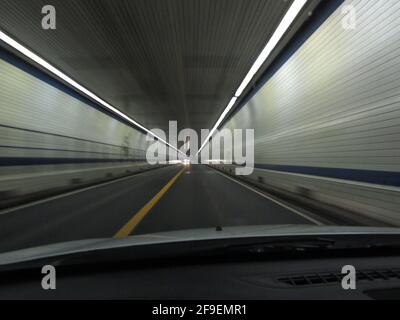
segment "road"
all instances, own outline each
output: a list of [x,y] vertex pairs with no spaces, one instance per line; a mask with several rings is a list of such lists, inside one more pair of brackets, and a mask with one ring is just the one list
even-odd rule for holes
[[193,166],[185,168],[174,166],[146,172],[123,179],[44,200],[11,210],[0,212],[0,252],[3,252],[53,243],[94,238],[122,237],[134,234],[141,234],[188,229],[206,228],[220,226],[303,224],[315,224],[313,220],[295,210],[291,210],[236,182],[217,171],[206,166]]

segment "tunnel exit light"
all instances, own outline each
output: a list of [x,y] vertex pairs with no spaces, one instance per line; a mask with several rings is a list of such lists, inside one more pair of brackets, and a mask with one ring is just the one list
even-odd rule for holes
[[171,145],[166,141],[162,139],[146,128],[116,108],[105,101],[89,90],[84,87],[74,80],[62,72],[45,60],[22,45],[0,30],[0,40],[7,44],[28,58],[44,68],[51,73],[62,80],[70,85],[81,93],[92,99],[106,109],[110,111],[121,118],[127,121],[136,127],[146,132],[168,146],[177,151],[184,154],[176,148]]
[[256,60],[246,76],[237,90],[234,97],[232,99],[221,115],[202,145],[198,152],[199,153],[201,152],[213,135],[229,112],[233,107],[237,100],[242,94],[246,88],[252,80],[261,67],[266,61],[279,42],[292,24],[304,6],[307,2],[307,0],[295,0],[289,9],[279,25],[270,39]]

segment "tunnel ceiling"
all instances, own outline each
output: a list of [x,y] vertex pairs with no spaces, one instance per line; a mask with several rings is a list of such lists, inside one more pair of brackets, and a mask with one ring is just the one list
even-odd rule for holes
[[[261,0],[97,0],[28,0],[8,1],[0,0],[0,28],[42,56],[79,82],[144,125],[149,128],[167,128],[168,120],[177,120],[180,128],[189,127],[194,129],[211,128],[290,6],[293,1]],[[41,26],[41,8],[50,2],[57,9],[57,30],[43,30]]]

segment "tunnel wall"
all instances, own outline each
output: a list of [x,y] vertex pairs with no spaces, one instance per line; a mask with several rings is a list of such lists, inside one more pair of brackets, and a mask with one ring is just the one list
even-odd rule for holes
[[107,114],[69,89],[0,48],[0,195],[0,206],[2,201],[50,189],[54,190],[68,186],[106,180],[149,168],[145,158],[147,145],[146,135]]
[[[255,171],[250,178],[289,192],[294,192],[342,208],[400,226],[400,25],[395,22],[400,20],[400,2],[395,0],[375,1],[347,1],[327,19],[287,61],[277,72],[268,78],[263,86],[223,127],[229,129],[255,129]],[[343,17],[342,8],[351,3],[356,11],[356,29],[347,31],[342,25]]]

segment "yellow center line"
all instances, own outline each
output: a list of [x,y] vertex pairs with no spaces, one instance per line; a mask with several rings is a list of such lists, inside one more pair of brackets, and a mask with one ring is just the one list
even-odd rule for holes
[[155,195],[152,199],[133,216],[114,236],[114,238],[121,238],[128,237],[130,234],[145,217],[149,212],[158,202],[172,186],[186,168],[184,167]]

